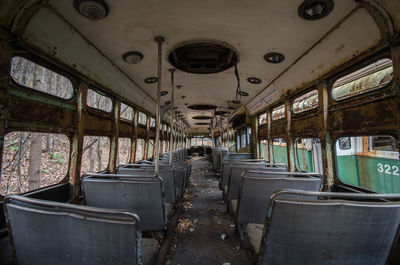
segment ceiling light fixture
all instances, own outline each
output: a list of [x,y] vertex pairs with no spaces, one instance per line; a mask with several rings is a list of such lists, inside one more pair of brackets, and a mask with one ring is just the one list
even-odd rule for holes
[[327,16],[332,11],[334,7],[334,3],[333,0],[306,0],[299,6],[298,11],[298,13],[300,17],[306,20],[317,20]]
[[125,62],[132,64],[136,64],[140,62],[143,58],[144,57],[143,54],[137,51],[130,51],[125,53],[124,53],[122,57]]
[[260,79],[256,77],[249,77],[248,79],[247,77],[247,81],[252,84],[260,84],[262,82],[261,79]]
[[168,91],[161,91],[160,94],[160,96],[164,96],[168,94]]
[[270,63],[277,64],[283,62],[285,58],[283,54],[275,52],[271,52],[264,55],[265,62],[266,61]]
[[81,15],[91,20],[99,20],[107,16],[109,12],[109,8],[107,3],[103,0],[74,0],[74,6],[77,12]]
[[149,77],[145,79],[144,82],[148,84],[152,84],[157,82],[158,80],[158,78],[156,77]]

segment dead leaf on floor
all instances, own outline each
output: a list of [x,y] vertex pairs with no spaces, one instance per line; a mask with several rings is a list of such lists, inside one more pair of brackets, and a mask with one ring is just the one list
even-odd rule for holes
[[235,226],[235,224],[231,224],[230,227],[234,228]]

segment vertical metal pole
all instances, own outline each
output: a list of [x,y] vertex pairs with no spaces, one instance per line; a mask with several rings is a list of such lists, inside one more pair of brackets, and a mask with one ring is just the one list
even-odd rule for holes
[[214,140],[214,122],[215,114],[215,110],[214,108],[214,113],[213,117],[211,121],[211,132],[212,146],[211,146],[212,148],[215,147]]
[[159,157],[160,137],[160,121],[161,117],[160,112],[160,102],[161,84],[161,80],[162,72],[161,74],[162,66],[162,44],[165,39],[161,36],[158,36],[154,38],[158,45],[158,72],[157,93],[157,99],[156,120],[156,127],[155,148],[156,155],[155,168],[155,175],[158,176],[159,174]]
[[172,165],[172,155],[173,145],[173,141],[174,125],[173,127],[174,121],[174,87],[175,89],[174,82],[174,75],[175,69],[170,69],[171,75],[171,106],[170,125],[170,134],[169,153],[169,165]]

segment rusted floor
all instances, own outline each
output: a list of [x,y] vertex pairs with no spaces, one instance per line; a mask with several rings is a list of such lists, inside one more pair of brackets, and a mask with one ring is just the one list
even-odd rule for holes
[[165,260],[165,264],[170,265],[203,265],[207,264],[242,265],[250,264],[245,251],[240,246],[240,240],[237,234],[235,233],[233,217],[227,213],[225,205],[223,204],[221,192],[218,188],[218,181],[213,174],[210,164],[206,158],[201,158],[192,160],[192,179],[191,184],[187,189],[188,193],[185,196],[184,205],[184,209],[172,244]]

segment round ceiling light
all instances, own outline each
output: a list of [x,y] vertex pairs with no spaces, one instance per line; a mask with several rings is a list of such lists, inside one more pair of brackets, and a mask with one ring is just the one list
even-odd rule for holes
[[124,53],[122,57],[125,62],[132,64],[136,64],[140,62],[143,58],[143,54],[137,51],[131,51]]
[[216,105],[200,104],[192,104],[194,105],[189,105],[188,108],[195,110],[212,110],[218,107],[214,106]]
[[242,102],[240,100],[237,99],[230,101],[235,104],[239,104]]
[[285,58],[283,54],[275,52],[271,52],[264,55],[264,58],[267,62],[275,64],[281,63]]
[[239,90],[238,95],[247,97],[248,95],[249,97],[249,93],[244,91],[240,91]]
[[334,3],[333,0],[305,0],[299,7],[298,9],[298,13],[300,17],[306,20],[315,20],[320,19],[326,16],[332,11],[334,7]]
[[78,13],[87,18],[91,20],[99,20],[107,16],[109,12],[109,8],[107,4],[104,0],[74,0],[74,6]]
[[156,77],[149,77],[145,79],[144,82],[148,84],[152,84],[157,82],[158,80],[158,78]]
[[210,120],[213,118],[211,116],[199,115],[200,116],[196,116],[192,117],[192,119],[199,120]]
[[168,94],[168,91],[161,91],[160,94],[160,96],[164,96]]
[[261,79],[260,79],[256,77],[249,77],[248,79],[247,77],[247,81],[252,84],[260,84],[262,82]]

